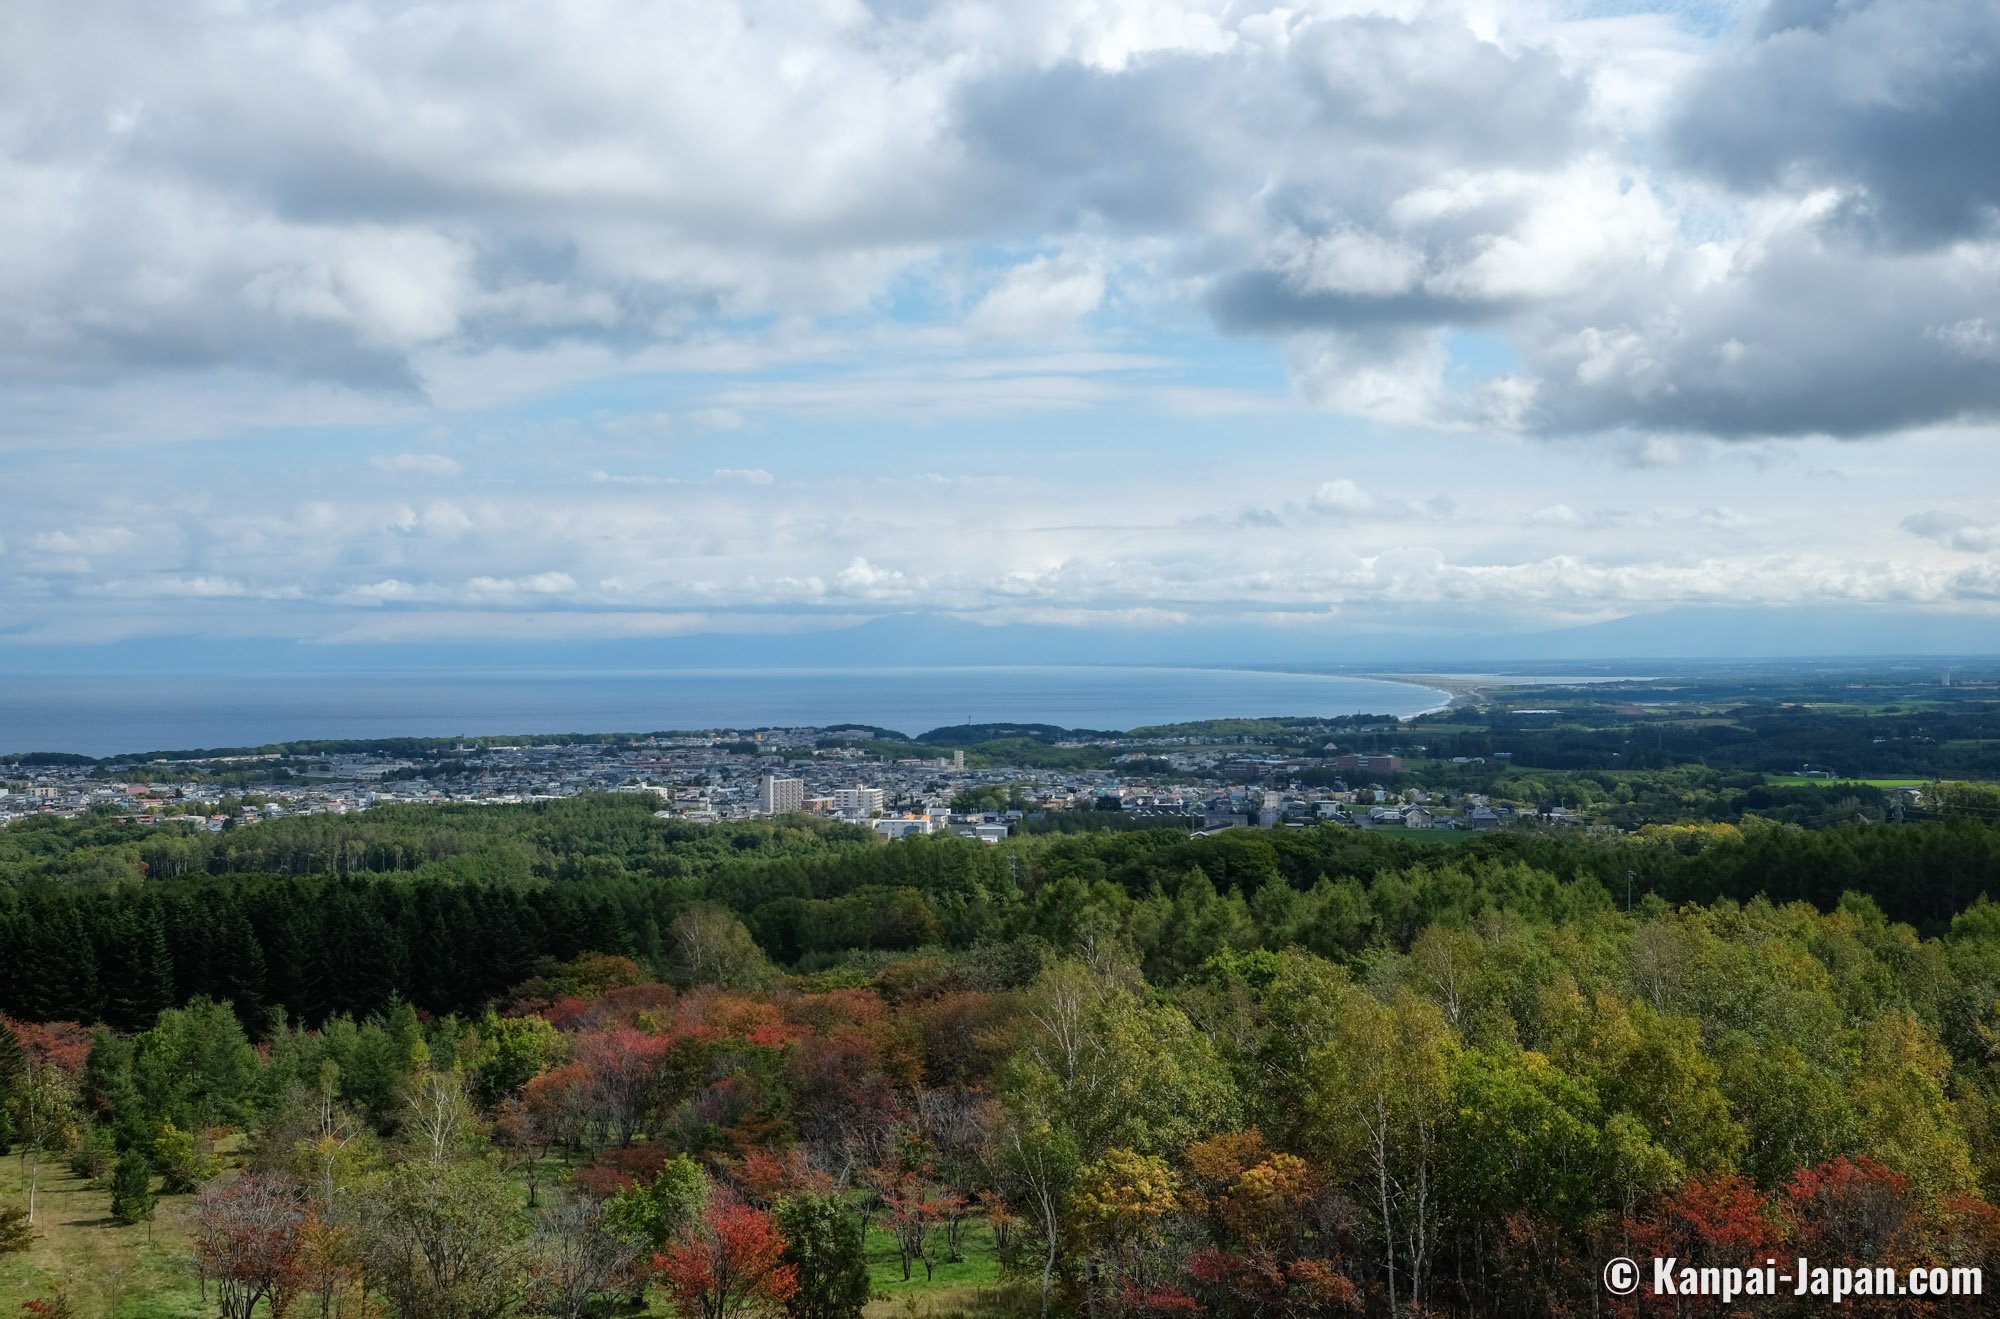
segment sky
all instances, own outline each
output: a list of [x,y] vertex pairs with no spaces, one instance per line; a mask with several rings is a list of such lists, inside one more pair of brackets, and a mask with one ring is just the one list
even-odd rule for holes
[[1902,611],[1994,619],[2000,594],[2000,7],[1987,0],[1191,2],[1122,0],[8,0],[0,61],[0,652],[141,644],[493,647],[740,633],[810,654],[814,634],[892,615],[1154,635],[1528,633],[1698,606]]

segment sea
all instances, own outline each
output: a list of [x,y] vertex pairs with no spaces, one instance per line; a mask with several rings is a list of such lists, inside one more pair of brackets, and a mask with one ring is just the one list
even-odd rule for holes
[[1118,729],[1203,719],[1372,713],[1406,717],[1447,704],[1447,692],[1413,683],[1308,673],[1213,667],[1060,666],[970,666],[929,668],[391,671],[269,676],[0,675],[0,753],[63,752],[101,757],[153,751],[254,747],[295,740],[623,732],[864,724],[914,734],[958,723],[1030,722],[1091,729]]

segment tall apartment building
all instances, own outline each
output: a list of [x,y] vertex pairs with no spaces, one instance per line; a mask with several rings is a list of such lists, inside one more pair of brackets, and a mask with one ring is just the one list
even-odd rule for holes
[[778,778],[770,774],[764,774],[759,783],[758,810],[765,814],[779,814],[796,812],[803,809],[805,786],[803,780],[794,778]]
[[836,809],[841,816],[868,817],[884,810],[886,805],[886,791],[879,788],[856,787],[848,789],[839,789],[834,793]]

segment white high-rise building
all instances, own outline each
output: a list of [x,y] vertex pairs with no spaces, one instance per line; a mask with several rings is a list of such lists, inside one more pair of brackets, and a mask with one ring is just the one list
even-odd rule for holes
[[856,787],[849,789],[838,789],[835,793],[835,803],[837,811],[842,816],[860,818],[870,817],[884,810],[886,805],[886,791],[879,788]]
[[758,810],[765,814],[780,814],[801,811],[804,803],[804,780],[793,778],[779,778],[766,773],[760,780]]
[[952,768],[956,771],[962,771],[965,767],[965,754],[963,749],[954,749],[952,757]]

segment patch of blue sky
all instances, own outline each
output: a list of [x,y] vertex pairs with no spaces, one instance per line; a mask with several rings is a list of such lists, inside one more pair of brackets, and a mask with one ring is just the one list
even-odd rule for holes
[[1486,379],[1518,372],[1522,365],[1511,343],[1502,335],[1490,332],[1448,329],[1442,332],[1442,340],[1448,354],[1448,371],[1459,381]]
[[1671,16],[1682,29],[1700,36],[1715,37],[1727,33],[1744,14],[1762,8],[1755,0],[1571,0],[1562,10],[1564,16],[1572,18],[1612,18],[1651,14]]

